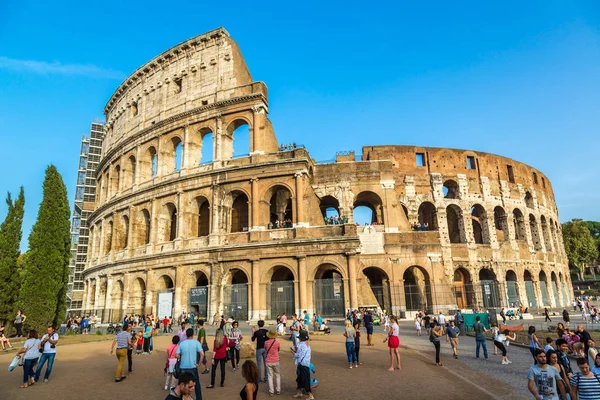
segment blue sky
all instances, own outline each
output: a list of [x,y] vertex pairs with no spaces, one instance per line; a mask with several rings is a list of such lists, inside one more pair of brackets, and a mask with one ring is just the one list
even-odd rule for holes
[[[68,1],[56,2],[0,2],[0,198],[24,185],[27,200],[24,231],[23,250],[39,206],[44,169],[52,162],[61,172],[73,198],[81,134],[88,130],[92,117],[101,116],[106,101],[125,77],[143,63],[177,43],[222,25],[239,44],[254,79],[265,81],[269,88],[270,114],[280,143],[304,143],[317,161],[331,159],[339,150],[357,150],[365,145],[398,144],[464,148],[501,154],[529,164],[543,171],[553,183],[562,222],[576,217],[600,221],[598,180],[600,73],[600,4],[594,1],[468,2],[427,1],[424,5],[374,2],[202,2],[172,5],[156,1],[136,2],[110,1],[95,2]],[[0,220],[5,217],[6,207],[0,203]]]

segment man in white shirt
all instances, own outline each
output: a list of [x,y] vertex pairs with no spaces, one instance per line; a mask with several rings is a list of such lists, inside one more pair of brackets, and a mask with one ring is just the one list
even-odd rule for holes
[[41,372],[46,361],[48,361],[47,369],[44,375],[44,383],[47,383],[52,370],[53,365],[56,353],[56,345],[59,339],[59,335],[55,332],[53,327],[51,326],[47,328],[47,333],[43,335],[40,345],[40,350],[42,353],[35,375],[35,381],[38,382],[40,377]]
[[438,317],[438,322],[441,326],[445,326],[445,318],[441,311],[440,310]]

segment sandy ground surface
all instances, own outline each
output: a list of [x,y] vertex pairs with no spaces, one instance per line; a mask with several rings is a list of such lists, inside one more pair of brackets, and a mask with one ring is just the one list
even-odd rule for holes
[[[335,333],[329,336],[314,336],[311,343],[316,371],[315,377],[321,382],[314,392],[316,399],[391,398],[437,399],[441,397],[446,400],[468,398],[473,400],[494,398],[490,393],[478,388],[477,382],[487,382],[486,387],[506,386],[490,377],[475,370],[462,368],[458,370],[451,365],[454,360],[446,359],[444,368],[433,365],[430,355],[422,351],[402,347],[401,352],[403,370],[387,372],[389,360],[387,347],[382,342],[384,335],[375,334],[375,346],[367,347],[365,334],[360,354],[362,365],[359,369],[349,369],[345,354],[344,339],[341,334]],[[171,336],[160,336],[155,339],[155,353],[147,356],[134,356],[133,375],[120,383],[114,383],[116,357],[110,355],[110,341],[59,346],[57,356],[49,383],[39,383],[26,389],[19,389],[22,379],[22,370],[19,366],[12,372],[7,372],[7,365],[13,357],[11,353],[0,354],[0,400],[39,399],[127,399],[164,399],[167,394],[164,390],[163,368],[165,363],[165,351]],[[225,388],[206,389],[210,375],[201,375],[203,399],[237,399],[244,382],[239,371],[232,372],[228,363]],[[288,349],[290,342],[282,339],[281,363],[282,375],[282,395],[273,398],[290,398],[295,392],[295,368]],[[268,386],[261,383],[258,398],[268,397]],[[505,389],[503,397],[511,394]]]

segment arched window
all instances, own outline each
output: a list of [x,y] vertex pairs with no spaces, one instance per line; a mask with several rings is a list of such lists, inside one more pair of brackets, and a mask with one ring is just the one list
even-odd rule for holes
[[226,130],[226,134],[221,137],[221,156],[223,160],[228,160],[234,157],[239,157],[248,156],[250,152],[250,129],[247,122],[242,119],[237,119],[230,123]]
[[448,230],[450,243],[466,243],[463,219],[462,216],[462,210],[458,206],[454,205],[449,205],[446,210],[447,218]]
[[151,223],[151,219],[149,211],[145,209],[142,210],[143,228],[142,237],[144,241],[143,240],[143,244],[149,244],[150,242]]
[[360,225],[372,225],[370,224],[380,225],[384,225],[383,204],[381,198],[376,193],[369,191],[365,191],[358,194],[355,199],[353,212],[354,216],[354,222]]
[[178,171],[182,168],[183,164],[183,145],[180,140],[175,146],[175,167],[174,171]]
[[516,207],[513,211],[513,219],[515,234],[515,240],[521,240],[526,241],[527,239],[525,224],[525,219],[523,213]]
[[327,195],[320,199],[320,209],[323,217],[324,223],[329,225],[342,223],[340,221],[339,202],[335,197]]
[[542,215],[540,218],[540,222],[542,231],[542,235],[544,239],[544,243],[546,248],[546,251],[552,251],[552,246],[550,234],[550,231],[545,217]]
[[498,206],[494,208],[494,223],[496,231],[496,235],[498,242],[501,242],[509,239],[508,230],[508,226],[507,217],[506,213],[502,207]]
[[526,192],[525,197],[525,202],[527,207],[530,208],[534,208],[534,205],[533,198],[530,192]]
[[424,202],[419,206],[418,213],[418,226],[414,228],[417,230],[438,230],[437,213],[437,209],[432,203],[428,202]]
[[487,213],[482,205],[476,204],[471,208],[471,219],[474,238],[476,244],[489,244],[490,240],[489,233],[487,217]]
[[542,250],[542,248],[538,226],[535,216],[531,213],[529,216],[530,229],[533,243],[535,250]]
[[210,212],[210,205],[209,200],[202,196],[200,196],[195,199],[195,208],[196,210],[195,221],[192,221],[193,230],[192,234],[196,235],[198,237],[208,236],[210,233],[210,221],[211,217]]
[[109,220],[108,224],[108,228],[106,232],[105,243],[105,254],[109,254],[112,249],[112,245],[113,227],[113,222]]
[[129,220],[128,216],[124,215],[122,218],[122,232],[121,234],[122,238],[121,245],[121,249],[124,249],[128,247],[129,235]]
[[246,194],[240,191],[235,191],[231,193],[232,199],[231,215],[230,226],[230,232],[233,233],[240,232],[244,232],[248,230],[249,222],[249,214],[248,210],[249,206],[249,202],[248,198]]
[[201,139],[200,158],[200,164],[208,164],[213,162],[213,134],[211,130],[206,128],[200,131],[202,141]]
[[444,198],[451,199],[459,199],[459,193],[460,195],[459,187],[456,181],[452,180],[448,180],[444,182],[442,191],[443,189]]
[[136,169],[136,160],[134,156],[133,155],[129,157],[129,171],[127,175],[127,181],[124,183],[127,188],[132,186],[136,183],[135,179]]

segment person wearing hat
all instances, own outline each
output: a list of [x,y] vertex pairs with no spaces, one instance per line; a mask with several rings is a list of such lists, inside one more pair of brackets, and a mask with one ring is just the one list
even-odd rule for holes
[[[281,392],[280,358],[279,360],[280,343],[277,340],[277,332],[272,329],[267,334],[267,340],[264,345],[265,345],[266,356],[267,378],[269,389],[269,394],[273,395],[275,392],[278,396]],[[274,379],[275,381],[275,388],[274,385]]]
[[307,330],[300,330],[298,338],[299,342],[294,353],[295,362],[297,366],[297,393],[292,397],[297,398],[302,398],[304,395],[302,391],[304,390],[309,395],[308,399],[313,400],[314,397],[311,391],[310,371],[311,355],[311,349],[308,343],[309,338]]

